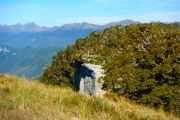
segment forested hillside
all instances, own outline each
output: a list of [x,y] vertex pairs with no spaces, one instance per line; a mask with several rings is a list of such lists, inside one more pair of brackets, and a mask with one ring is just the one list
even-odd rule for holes
[[56,85],[69,86],[73,87],[73,80],[74,74],[76,70],[73,66],[76,61],[83,63],[92,63],[102,65],[105,71],[104,83],[102,89],[116,93],[120,96],[124,96],[141,104],[145,104],[157,108],[162,108],[167,111],[177,114],[179,114],[180,102],[179,100],[180,96],[179,90],[180,88],[180,25],[176,24],[152,23],[147,24],[141,24],[125,26],[117,25],[117,26],[105,29],[103,32],[94,32],[85,38],[77,40],[75,45],[67,47],[64,51],[60,51],[57,56],[53,57],[53,62],[51,67],[47,68],[42,77],[41,76],[41,81],[48,84],[48,83]]
[[0,73],[6,73],[11,75],[15,75],[21,77],[25,77],[29,79],[33,79],[38,77],[42,75],[43,71],[46,67],[51,65],[52,61],[52,56],[54,56],[58,51],[64,49],[61,47],[53,48],[49,48],[31,47],[26,47],[21,49],[19,48],[15,48],[7,46],[0,46]]

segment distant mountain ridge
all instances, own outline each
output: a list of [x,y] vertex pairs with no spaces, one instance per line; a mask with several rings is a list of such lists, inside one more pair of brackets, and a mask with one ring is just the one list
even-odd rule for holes
[[78,29],[86,29],[99,30],[109,27],[117,25],[123,25],[123,26],[131,24],[135,24],[140,23],[140,22],[127,19],[128,20],[124,20],[117,22],[113,22],[103,25],[98,25],[85,22],[79,23],[65,24],[61,26],[47,27],[43,26],[39,26],[33,22],[29,22],[23,25],[19,23],[14,25],[0,25],[0,32],[13,32],[17,33],[24,32],[41,32],[50,31],[61,30]]
[[59,27],[59,29],[67,29],[65,30],[70,29],[94,29],[95,30],[100,28],[100,25],[93,24],[85,22],[81,22],[83,23],[77,23],[69,24],[65,24]]
[[0,32],[13,32],[17,33],[24,32],[38,32],[47,31],[50,29],[47,27],[42,26],[44,27],[42,27],[37,25],[33,22],[29,22],[23,25],[19,23],[14,25],[0,25]]
[[61,26],[61,27],[58,28],[62,29],[89,29],[98,30],[102,30],[106,28],[113,27],[111,26],[119,25],[126,26],[127,25],[141,23],[139,21],[135,21],[127,19],[128,20],[124,20],[117,22],[113,22],[103,25],[98,25],[85,22],[81,23],[66,24]]
[[79,38],[83,38],[90,34],[91,32],[96,31],[102,31],[107,28],[113,26],[117,25],[119,24],[125,26],[123,25],[136,24],[140,22],[129,20],[124,20],[119,22],[114,22],[104,25],[99,25],[91,24],[86,22],[80,23],[67,24],[60,26],[49,27],[41,26],[36,25],[34,22],[30,22],[23,25],[19,23],[15,25],[0,25],[0,45],[3,45],[15,47],[21,47],[21,48],[29,46],[38,47],[66,47],[67,45],[71,45],[75,43],[75,41]]
[[[18,23],[14,25],[0,25],[0,33],[5,32],[19,33],[24,32],[34,32],[32,33],[41,32],[50,32],[60,30],[80,30],[78,29],[84,30],[82,29],[87,30],[102,30],[106,28],[113,27],[111,26],[119,25],[126,26],[132,24],[136,24],[140,23],[139,21],[135,21],[128,19],[124,20],[122,20],[118,22],[112,22],[102,25],[94,24],[85,22],[79,23],[72,23],[66,24],[59,26],[48,27],[44,26],[40,26],[33,22],[29,22],[23,25],[23,24]],[[180,24],[180,22],[178,21],[174,21],[174,23],[176,23]],[[165,22],[168,23],[170,22]]]

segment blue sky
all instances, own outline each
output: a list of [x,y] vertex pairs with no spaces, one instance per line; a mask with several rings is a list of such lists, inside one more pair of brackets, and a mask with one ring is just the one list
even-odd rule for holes
[[6,24],[10,25],[18,23],[24,24],[28,22],[34,22],[39,25],[44,26],[49,26],[49,27],[57,25],[58,26],[69,23],[80,22],[87,22],[95,24],[105,24],[111,22],[115,22],[126,19],[131,19],[136,21],[145,22],[157,21],[166,22],[180,21],[180,0],[0,0],[0,24],[2,25]]

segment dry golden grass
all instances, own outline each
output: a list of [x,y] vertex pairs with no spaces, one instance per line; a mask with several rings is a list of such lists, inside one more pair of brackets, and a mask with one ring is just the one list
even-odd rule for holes
[[162,111],[158,111],[128,102],[125,98],[114,96],[108,96],[108,93],[105,98],[93,97],[80,94],[75,92],[69,88],[61,88],[49,85],[45,85],[37,81],[29,81],[24,78],[11,77],[7,75],[0,74],[0,120],[174,120],[178,119],[171,115],[167,115]]

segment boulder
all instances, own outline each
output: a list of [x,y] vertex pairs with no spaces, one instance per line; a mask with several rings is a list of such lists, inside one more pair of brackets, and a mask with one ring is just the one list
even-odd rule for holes
[[99,79],[102,78],[104,75],[104,69],[103,71],[102,66],[98,65],[91,64],[89,63],[84,63],[86,64],[82,64],[80,68],[75,72],[74,77],[75,87],[76,91],[79,91],[81,93],[90,95],[101,96],[106,92],[102,90],[102,87],[103,81]]

